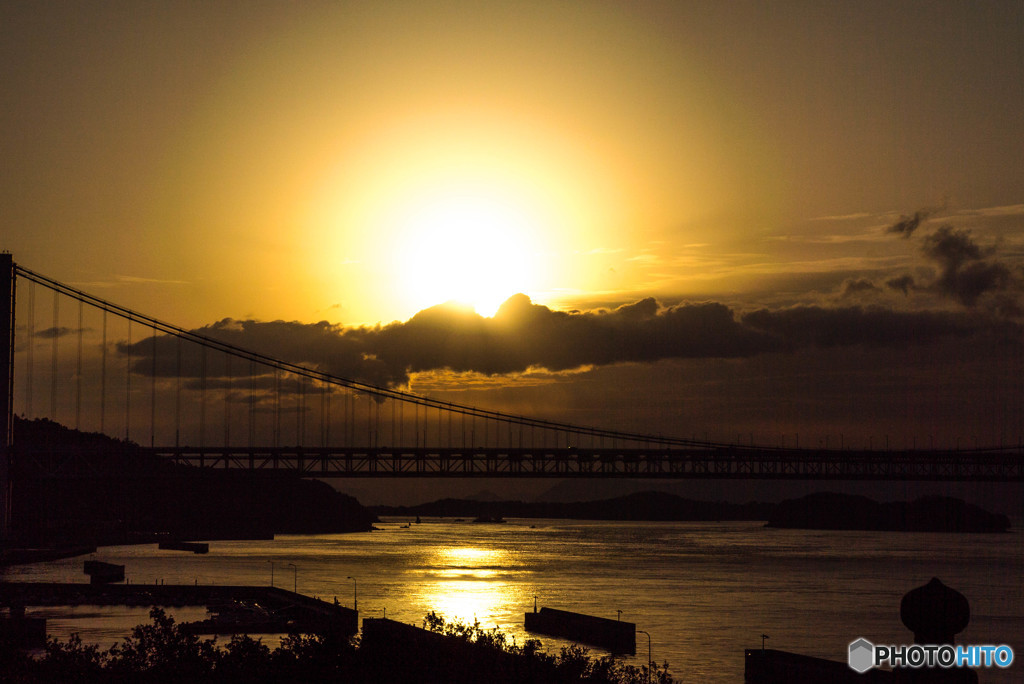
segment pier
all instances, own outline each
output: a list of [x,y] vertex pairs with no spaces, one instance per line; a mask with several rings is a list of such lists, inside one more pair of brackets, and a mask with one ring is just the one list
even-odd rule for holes
[[226,621],[203,621],[192,628],[198,633],[267,633],[268,628],[273,627],[272,632],[336,633],[353,636],[358,630],[358,611],[276,587],[237,585],[97,585],[81,583],[17,582],[0,582],[0,607],[104,605],[153,606],[175,607],[196,606],[259,605],[265,612],[266,619],[262,624],[251,623],[251,631],[242,620],[232,624]]

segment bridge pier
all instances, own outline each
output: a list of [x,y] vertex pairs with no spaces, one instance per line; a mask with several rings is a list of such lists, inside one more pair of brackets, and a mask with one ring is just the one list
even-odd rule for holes
[[11,497],[12,493],[10,477],[13,439],[13,385],[14,365],[15,269],[12,254],[5,252],[0,254],[0,357],[6,367],[0,378],[0,541],[6,541],[11,536]]

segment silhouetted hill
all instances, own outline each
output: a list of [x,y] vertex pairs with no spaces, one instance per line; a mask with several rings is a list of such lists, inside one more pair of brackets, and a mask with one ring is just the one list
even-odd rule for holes
[[148,455],[135,444],[98,434],[74,431],[49,420],[15,420],[13,476],[15,480],[12,505],[15,533],[24,539],[82,543],[113,543],[139,540],[155,534],[186,538],[265,537],[275,533],[326,533],[370,530],[376,517],[351,497],[338,492],[324,482],[295,477],[229,470],[210,471],[176,465]]
[[1007,516],[992,513],[958,499],[947,497],[924,497],[911,502],[898,502],[880,503],[866,497],[826,492],[784,501],[776,506],[769,519],[768,526],[782,528],[954,532],[1003,532],[1009,529],[1010,522]]
[[620,497],[596,501],[567,503],[557,502],[485,501],[459,499],[445,499],[415,506],[379,506],[370,508],[379,515],[429,516],[475,518],[480,516],[534,518],[566,518],[570,519],[660,521],[679,520],[767,520],[772,505],[759,503],[736,504],[721,502],[696,501],[661,492],[640,492]]

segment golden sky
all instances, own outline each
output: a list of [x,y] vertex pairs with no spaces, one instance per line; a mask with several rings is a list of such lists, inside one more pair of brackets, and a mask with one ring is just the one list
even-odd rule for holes
[[[652,296],[664,306],[693,302],[722,302],[737,316],[767,307],[866,305],[897,311],[996,312],[1011,319],[1024,238],[1024,7],[1018,2],[867,2],[501,2],[5,3],[0,10],[0,160],[0,246],[29,268],[188,328],[227,318],[359,326],[402,321],[446,300],[459,300],[487,317],[516,292],[551,310],[608,310]],[[979,256],[957,262],[936,232],[942,224],[967,233]],[[904,239],[886,229],[924,209],[923,229]],[[977,296],[964,290],[979,268],[987,278]]]
[[[970,8],[953,3],[890,7],[890,3],[465,3],[461,2],[180,4],[111,3],[100,7],[45,3],[7,4],[3,11],[4,246],[20,261],[67,281],[115,285],[126,278],[134,304],[168,307],[166,317],[199,324],[226,314],[358,324],[405,319],[437,297],[465,299],[490,314],[503,298],[521,291],[543,303],[572,304],[573,299],[627,300],[636,293],[681,297],[753,288],[752,262],[806,261],[809,250],[782,251],[771,239],[844,230],[818,217],[898,214],[946,202],[955,209],[979,209],[1020,203],[1024,83],[1020,4],[1010,2]],[[431,271],[446,273],[443,283],[425,286]]]

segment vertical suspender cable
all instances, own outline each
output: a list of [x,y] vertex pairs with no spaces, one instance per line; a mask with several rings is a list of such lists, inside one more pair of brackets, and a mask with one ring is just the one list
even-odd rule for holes
[[101,363],[100,416],[100,433],[103,434],[105,430],[106,383],[107,355],[107,309],[104,307],[102,317]]
[[201,449],[206,447],[205,431],[206,425],[206,404],[207,356],[207,349],[205,345],[200,345],[200,414],[199,437],[199,445]]
[[175,384],[175,447],[180,446],[181,408],[181,391],[182,359],[182,338],[176,335],[176,371],[175,375],[176,379]]
[[343,412],[343,443],[347,446],[353,446],[353,442],[352,435],[354,431],[354,418],[353,395],[351,392],[346,392],[344,397]]
[[126,441],[130,441],[130,413],[131,391],[132,342],[132,320],[129,316],[128,320],[127,337],[127,353],[126,376],[126,390],[125,413],[125,436]]
[[25,414],[30,420],[33,416],[32,408],[33,398],[33,383],[35,335],[34,329],[35,315],[35,282],[30,280],[29,285],[28,308],[27,339],[28,338],[25,403]]
[[52,339],[51,348],[51,392],[50,419],[56,422],[58,420],[57,415],[57,370],[58,348],[58,340],[60,336],[59,321],[59,292],[54,290]]
[[75,391],[75,429],[80,430],[81,408],[82,361],[83,349],[83,325],[84,303],[79,299],[78,304],[77,348],[77,353]]
[[226,383],[224,393],[224,441],[223,446],[227,449],[230,445],[230,402],[232,387],[232,375],[231,354],[225,353],[225,365]]
[[152,332],[151,339],[151,387],[150,398],[151,402],[150,423],[150,447],[155,446],[155,427],[156,405],[157,346],[157,332],[155,327],[151,327]]
[[374,413],[373,435],[372,440],[372,445],[375,449],[378,446],[380,410],[380,404],[375,398],[372,402]]
[[249,437],[249,447],[251,451],[255,445],[255,397],[256,375],[256,364],[254,360],[250,359],[250,370],[249,368],[250,377],[249,417],[248,427]]
[[331,413],[331,405],[332,387],[328,385],[326,397],[326,411],[327,417],[325,439],[325,446],[330,445]]
[[281,384],[279,368],[275,365],[274,370],[275,394],[275,416],[274,447],[280,447],[281,429]]

